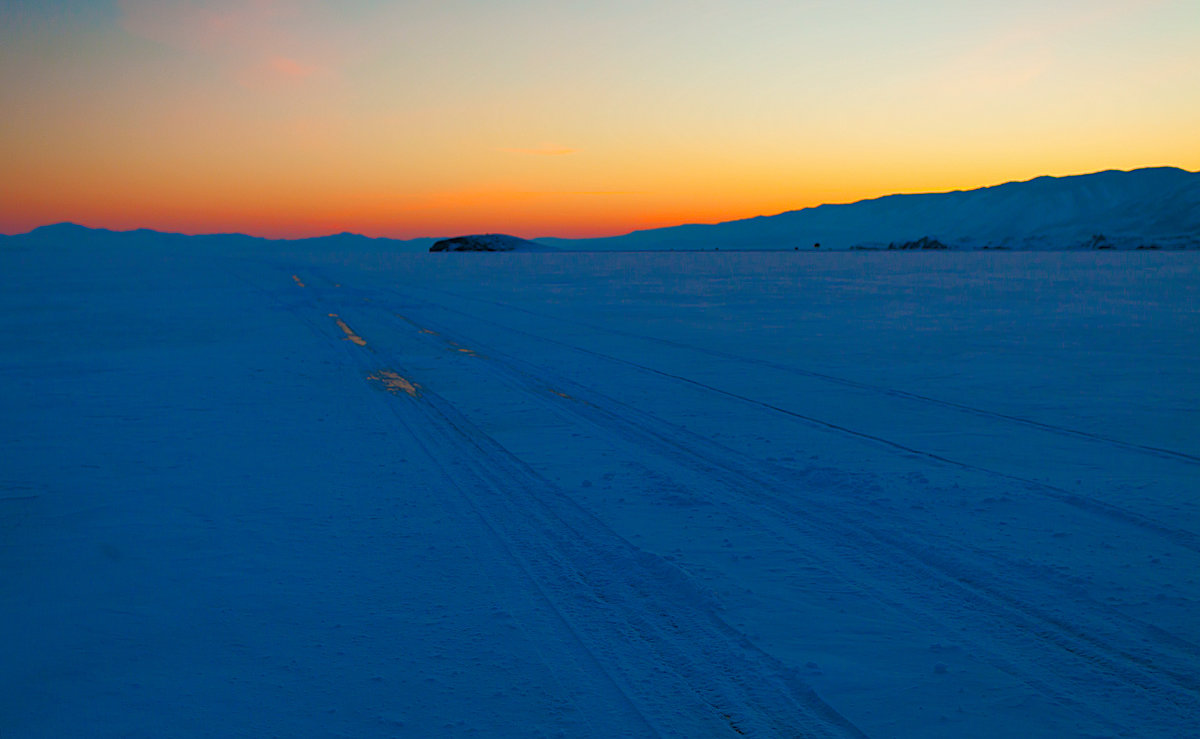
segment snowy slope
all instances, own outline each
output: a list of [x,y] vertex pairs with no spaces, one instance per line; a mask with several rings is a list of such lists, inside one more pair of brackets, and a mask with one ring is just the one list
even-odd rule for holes
[[1120,248],[1157,245],[1163,248],[1200,248],[1200,174],[1173,168],[1146,168],[1127,172],[1111,171],[1061,178],[1047,177],[967,191],[930,194],[895,195],[843,205],[827,205],[775,215],[712,225],[691,225],[637,232],[607,239],[573,240],[540,239],[564,249],[593,250],[730,249],[807,249],[818,243],[825,249],[843,249],[858,246],[882,247],[930,236],[955,248],[1072,249],[1097,246],[1092,237],[1103,234],[1103,245]]
[[0,657],[0,724],[4,737],[214,736],[1187,737],[1200,721],[1200,498],[1200,303],[1200,255],[1193,252],[732,254],[403,254],[286,248],[101,247],[86,238],[53,248],[11,238],[0,254],[0,419]]

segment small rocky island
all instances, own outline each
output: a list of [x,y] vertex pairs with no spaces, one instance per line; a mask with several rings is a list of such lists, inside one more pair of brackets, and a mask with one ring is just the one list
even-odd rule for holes
[[505,234],[480,234],[461,236],[437,241],[430,247],[429,252],[455,251],[460,252],[540,251],[548,251],[552,249],[536,242]]

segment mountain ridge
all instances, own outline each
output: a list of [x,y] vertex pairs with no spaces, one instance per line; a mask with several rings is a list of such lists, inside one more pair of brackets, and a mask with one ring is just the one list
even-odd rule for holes
[[7,235],[0,234],[0,244],[7,240],[19,243],[34,243],[56,245],[68,243],[110,243],[117,241],[127,244],[154,245],[180,245],[185,242],[232,247],[325,247],[352,248],[358,246],[370,246],[383,251],[415,252],[425,251],[439,239],[432,237],[423,237],[411,239],[395,239],[384,237],[370,237],[349,232],[343,232],[320,236],[289,239],[271,238],[238,233],[187,234],[142,228],[121,231],[104,228],[90,227],[71,222],[61,222],[37,227],[23,234]]
[[1044,176],[978,188],[934,193],[899,193],[847,203],[837,203],[712,224],[692,224],[636,231],[620,236],[591,239],[559,239],[544,237],[537,240],[568,250],[712,249],[717,248],[750,249],[834,248],[879,248],[930,237],[956,248],[1065,249],[1087,247],[1098,234],[1117,249],[1150,246],[1200,248],[1200,174],[1175,167],[1154,167],[1130,170],[1110,170],[1064,177]]
[[[870,249],[907,248],[912,244],[938,243],[952,249],[1006,249],[1061,250],[1087,248],[1200,248],[1200,173],[1164,165],[1123,171],[1114,169],[1059,177],[1046,175],[977,188],[931,193],[898,193],[846,203],[834,203],[711,224],[693,223],[596,238],[540,237],[532,241],[562,251]],[[65,222],[38,227],[22,235],[0,235],[2,243],[64,243],[120,240],[124,243],[166,244],[184,241],[209,245],[358,249],[403,252],[424,252],[443,237],[396,239],[343,233],[293,239],[276,239],[235,233],[190,235],[145,229],[117,231]]]

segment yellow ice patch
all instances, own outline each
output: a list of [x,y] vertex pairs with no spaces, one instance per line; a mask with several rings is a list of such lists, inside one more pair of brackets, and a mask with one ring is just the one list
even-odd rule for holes
[[396,394],[402,391],[412,397],[419,397],[420,393],[420,386],[413,383],[392,370],[380,370],[377,374],[369,375],[367,379],[381,383],[387,391]]
[[328,316],[334,318],[337,324],[343,331],[346,335],[346,339],[360,346],[367,346],[366,341],[359,336],[336,314],[332,313]]

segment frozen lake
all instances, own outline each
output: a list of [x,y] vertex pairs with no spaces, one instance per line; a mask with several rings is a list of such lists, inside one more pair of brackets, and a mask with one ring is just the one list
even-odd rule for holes
[[52,249],[20,245],[0,248],[0,377],[0,631],[0,733],[4,736],[577,736],[1180,737],[1200,724],[1200,253],[1153,252],[408,254],[212,251],[68,244]]

